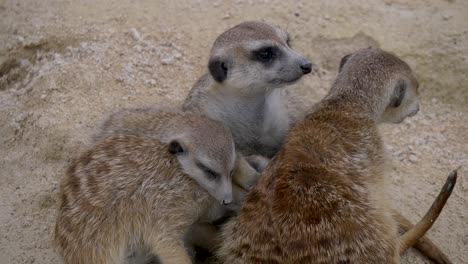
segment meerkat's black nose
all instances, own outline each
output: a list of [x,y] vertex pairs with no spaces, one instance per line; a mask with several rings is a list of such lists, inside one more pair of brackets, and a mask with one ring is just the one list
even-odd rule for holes
[[302,64],[300,65],[302,66],[300,66],[303,73],[303,74],[307,74],[311,72],[312,68],[312,64],[311,62],[307,62]]

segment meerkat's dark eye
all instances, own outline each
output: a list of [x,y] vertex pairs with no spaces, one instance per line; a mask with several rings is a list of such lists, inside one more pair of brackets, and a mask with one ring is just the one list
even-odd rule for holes
[[276,48],[272,47],[265,47],[255,52],[255,54],[254,54],[256,59],[261,62],[270,62],[274,60],[277,56],[277,52]]
[[196,163],[196,165],[206,174],[208,178],[212,180],[220,178],[220,174],[219,174],[206,166],[199,162]]

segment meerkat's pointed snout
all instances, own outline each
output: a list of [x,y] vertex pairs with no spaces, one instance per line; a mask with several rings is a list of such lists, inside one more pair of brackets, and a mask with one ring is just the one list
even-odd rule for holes
[[224,205],[228,205],[232,203],[232,197],[228,198],[226,198],[222,200],[222,204]]
[[302,69],[303,74],[307,74],[311,72],[312,70],[312,63],[310,61],[306,60],[300,65],[301,71]]
[[288,61],[287,57],[289,60],[291,75],[289,78],[289,82],[293,82],[299,79],[303,76],[312,72],[313,64],[309,59],[300,53],[288,47],[284,48],[285,59],[283,60],[287,61],[283,64],[287,65]]
[[232,183],[230,177],[229,180],[222,184],[221,189],[222,194],[221,195],[221,204],[224,205],[228,205],[232,203],[233,201],[233,193],[232,189],[233,189]]

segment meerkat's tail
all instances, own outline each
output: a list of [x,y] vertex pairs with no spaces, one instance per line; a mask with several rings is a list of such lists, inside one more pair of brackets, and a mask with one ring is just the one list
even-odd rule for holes
[[[437,264],[453,264],[446,255],[427,237],[423,236],[412,246],[420,251],[423,255]],[[399,233],[404,234],[415,226],[404,216],[395,210],[394,212],[394,217],[398,224]]]
[[[424,217],[412,228],[400,237],[400,253],[411,247],[417,243],[432,226],[442,210],[447,200],[450,196],[453,190],[456,183],[457,177],[457,170],[453,170],[449,175],[441,191]],[[440,262],[443,263],[451,263],[449,262]],[[429,245],[433,245],[431,242]]]

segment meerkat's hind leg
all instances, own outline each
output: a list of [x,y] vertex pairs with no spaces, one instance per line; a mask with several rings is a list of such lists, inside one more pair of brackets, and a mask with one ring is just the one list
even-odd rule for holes
[[[453,264],[444,253],[427,237],[423,235],[416,243],[413,247],[420,251],[423,255],[438,264]],[[397,210],[393,210],[393,216],[398,224],[399,233],[402,235],[415,226],[404,216],[399,212]]]
[[412,246],[430,229],[442,210],[446,202],[450,196],[453,190],[456,183],[457,177],[457,169],[450,173],[441,191],[424,217],[412,228],[407,232],[400,237],[400,253]]

